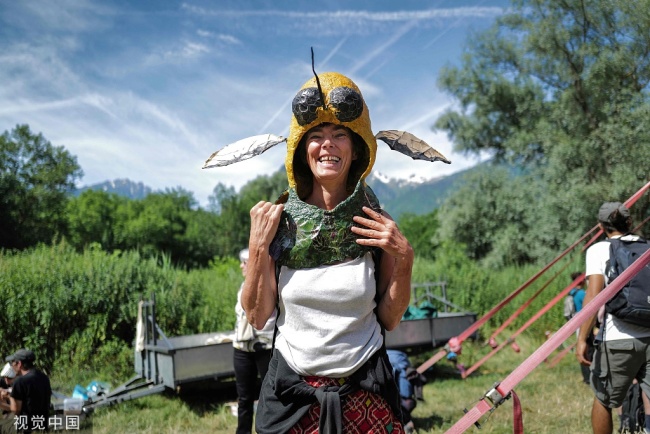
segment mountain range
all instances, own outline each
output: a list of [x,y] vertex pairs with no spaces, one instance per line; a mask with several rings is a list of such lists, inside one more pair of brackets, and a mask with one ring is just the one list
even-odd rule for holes
[[106,181],[82,187],[74,191],[73,195],[77,196],[86,190],[96,190],[103,191],[107,193],[114,193],[120,196],[135,200],[142,199],[154,191],[152,188],[145,185],[141,182],[137,182],[124,178],[122,179],[117,179],[110,181]]
[[413,178],[407,179],[401,179],[387,178],[380,173],[374,172],[366,179],[367,183],[373,190],[379,199],[383,208],[389,211],[395,219],[406,213],[419,215],[428,213],[436,209],[461,185],[465,174],[474,169],[472,168],[449,175],[426,180]]
[[[427,180],[413,177],[408,179],[399,179],[389,178],[378,172],[372,172],[366,180],[380,200],[382,207],[389,211],[394,218],[398,219],[403,214],[407,213],[419,215],[428,213],[439,207],[445,199],[459,187],[465,174],[476,169],[471,168],[450,175]],[[154,190],[140,182],[136,182],[129,179],[117,179],[82,187],[76,190],[74,194],[78,195],[86,189],[99,190],[109,193],[114,193],[135,200],[142,199]]]

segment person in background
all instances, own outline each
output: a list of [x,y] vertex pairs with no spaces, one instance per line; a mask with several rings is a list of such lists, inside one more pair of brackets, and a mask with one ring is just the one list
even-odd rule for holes
[[[574,301],[575,307],[575,313],[579,312],[582,309],[586,291],[584,287],[585,283],[584,279],[578,283],[576,287],[572,288],[568,295],[572,296]],[[575,272],[571,274],[571,281],[573,281],[579,277],[583,273],[579,272]]]
[[[573,303],[575,307],[575,311],[573,315],[577,314],[582,308],[584,299],[586,292],[585,287],[585,278],[574,287],[571,289],[567,296],[573,297]],[[590,372],[589,367],[579,363],[582,376],[582,382],[585,384],[589,384],[589,378]],[[589,347],[589,351],[593,354],[593,333],[588,339],[587,343]],[[572,282],[579,278],[582,273],[580,272],[573,272],[571,275],[571,280]],[[579,336],[579,327],[576,331],[576,336]]]
[[[613,430],[612,409],[621,406],[635,377],[639,383],[646,399],[650,391],[650,323],[647,327],[627,322],[609,313],[605,313],[595,345],[593,359],[588,356],[588,341],[596,321],[596,314],[586,320],[581,326],[576,349],[576,356],[582,365],[591,366],[590,382],[595,393],[591,416],[593,434],[611,434]],[[610,260],[610,240],[618,238],[624,241],[635,242],[639,240],[638,236],[631,234],[632,222],[628,208],[619,202],[604,202],[598,213],[598,224],[608,238],[589,247],[586,253],[586,274],[588,285],[584,302],[585,306],[609,284],[607,273],[607,265]],[[645,409],[645,432],[650,434],[650,409]]]
[[11,363],[7,362],[2,369],[0,373],[0,389],[9,389],[11,386],[15,377],[15,373],[11,367]]
[[34,367],[35,355],[31,350],[21,349],[6,358],[16,374],[10,395],[10,411],[15,414],[15,419],[6,419],[0,425],[3,433],[10,433],[21,432],[28,433],[47,429],[49,418],[50,404],[52,393],[50,381],[47,375]]
[[[424,377],[413,368],[407,354],[402,351],[392,349],[388,349],[387,352],[389,359],[395,373],[395,377],[398,385],[404,425],[405,434],[411,434],[416,432],[414,423],[411,414],[417,405],[418,393],[419,399],[423,399],[421,389],[425,381]],[[415,384],[418,384],[419,390],[417,394]]]
[[11,367],[10,363],[6,363],[1,372],[0,373],[0,408],[2,412],[2,419],[6,418],[5,416],[9,415],[11,411],[10,408],[10,398],[11,388],[13,381],[15,377],[15,373]]
[[[250,434],[252,430],[254,411],[254,403],[259,394],[258,376],[263,379],[266,374],[271,356],[271,352],[276,314],[272,314],[262,329],[258,331],[249,323],[241,304],[242,284],[237,295],[237,302],[235,308],[236,319],[235,326],[235,337],[233,341],[234,351],[234,367],[236,379],[236,388],[238,396],[238,417],[237,434]],[[249,253],[248,248],[239,252],[240,266],[243,276],[246,276]]]

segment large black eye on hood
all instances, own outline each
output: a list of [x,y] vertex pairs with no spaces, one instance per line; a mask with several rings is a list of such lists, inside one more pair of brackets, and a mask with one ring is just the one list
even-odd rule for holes
[[323,105],[319,90],[315,87],[301,89],[294,98],[292,102],[292,111],[299,125],[304,126],[316,120],[317,116],[316,110],[318,107]]
[[330,105],[337,109],[336,116],[339,121],[344,122],[350,122],[361,116],[363,109],[363,100],[361,95],[355,90],[349,87],[337,87],[331,91],[329,95],[330,99]]
[[[360,117],[363,111],[363,99],[360,93],[349,87],[337,87],[329,93],[330,106],[336,109],[335,115],[340,122],[350,122]],[[314,87],[301,89],[294,98],[292,102],[292,111],[299,125],[304,126],[316,120],[317,116],[317,108],[323,105],[323,103],[318,88]]]

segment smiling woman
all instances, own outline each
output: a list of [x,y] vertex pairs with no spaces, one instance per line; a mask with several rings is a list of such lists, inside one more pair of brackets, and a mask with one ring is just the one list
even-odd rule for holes
[[[397,326],[409,302],[414,251],[390,216],[381,209],[378,199],[365,181],[375,161],[377,142],[371,130],[368,109],[358,87],[349,78],[337,73],[323,73],[303,84],[294,99],[285,163],[289,188],[276,203],[260,202],[251,209],[250,255],[241,300],[248,322],[261,329],[277,308],[275,347],[259,400],[256,427],[258,433],[336,433],[403,432],[398,393],[385,349],[384,332]],[[255,156],[285,139],[268,134],[268,140],[260,140],[260,136],[240,142],[235,150],[230,145],[227,153],[215,152],[203,167],[219,166]],[[393,148],[414,158],[448,161],[425,143],[405,132],[385,131],[377,134]]]
[[[290,189],[283,203],[260,202],[251,211],[250,262],[241,300],[249,319],[257,327],[268,318],[269,310],[279,306],[275,349],[260,397],[256,427],[259,433],[354,432],[360,425],[363,432],[384,432],[389,426],[397,433],[402,432],[396,388],[385,352],[383,330],[393,328],[399,321],[409,301],[413,250],[390,217],[380,209],[378,201],[363,180],[371,168],[376,151],[376,141],[370,130],[368,111],[356,85],[340,74],[328,73],[311,79],[294,99],[292,124],[288,141],[287,167]],[[341,94],[352,95],[352,105],[339,98]],[[323,387],[327,387],[328,393],[322,394]],[[362,415],[359,420],[351,414]]]

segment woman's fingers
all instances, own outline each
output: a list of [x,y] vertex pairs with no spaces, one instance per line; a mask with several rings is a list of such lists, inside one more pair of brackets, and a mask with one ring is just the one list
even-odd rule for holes
[[390,218],[367,207],[363,207],[364,212],[368,215],[369,219],[359,216],[353,216],[353,221],[363,227],[354,226],[350,229],[356,234],[367,238],[357,239],[357,243],[362,245],[379,247],[394,257],[399,257],[405,254],[409,247],[409,243],[400,231],[396,223]]
[[251,231],[250,233],[251,241],[267,245],[271,242],[277,230],[280,221],[283,208],[282,204],[277,205],[270,202],[260,201],[250,210],[251,224]]

